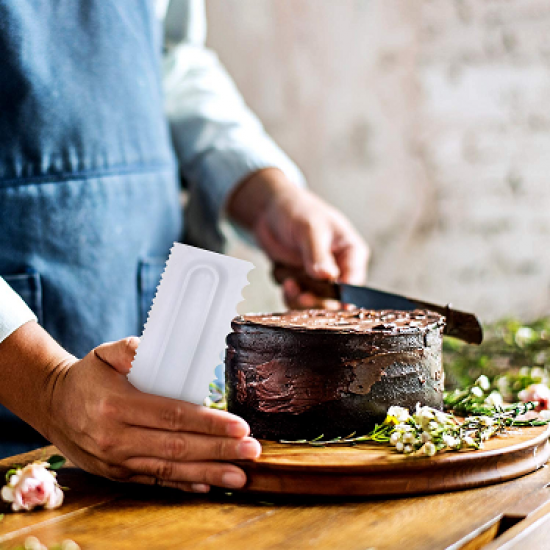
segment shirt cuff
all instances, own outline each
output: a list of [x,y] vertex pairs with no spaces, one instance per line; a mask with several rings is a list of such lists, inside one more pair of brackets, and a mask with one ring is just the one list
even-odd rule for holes
[[[254,147],[248,143],[235,145],[219,146],[205,154],[192,175],[192,179],[201,182],[200,188],[191,193],[186,214],[186,243],[220,252],[224,250],[225,238],[220,228],[220,222],[227,222],[226,203],[234,188],[251,174],[264,168],[278,168],[298,187],[305,187],[306,183],[301,171],[294,163],[275,143],[269,136],[262,134],[257,139]],[[239,226],[231,223],[238,236],[251,246],[258,246],[251,234]]]
[[268,136],[260,146],[252,147],[242,150],[233,148],[226,151],[218,149],[206,158],[203,166],[205,171],[202,175],[203,179],[207,183],[204,187],[209,196],[214,211],[219,212],[220,217],[224,217],[226,213],[226,202],[235,187],[253,173],[266,168],[276,168],[282,171],[290,181],[299,187],[305,187],[305,180],[300,170],[290,159]]
[[24,324],[30,321],[37,321],[36,317],[32,311],[23,300],[8,284],[4,279],[0,277],[0,343],[4,340],[20,327]]

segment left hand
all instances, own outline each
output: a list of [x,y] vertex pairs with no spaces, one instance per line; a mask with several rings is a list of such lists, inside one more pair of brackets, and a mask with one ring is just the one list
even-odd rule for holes
[[[309,275],[316,278],[337,280],[353,284],[365,283],[369,252],[368,246],[343,214],[306,189],[296,187],[278,169],[265,169],[254,174],[239,186],[230,199],[228,209],[233,218],[251,230],[266,253],[274,261],[304,268]],[[302,292],[294,280],[285,280],[283,287],[285,302],[291,308],[339,307],[338,303],[321,300],[310,293]]]

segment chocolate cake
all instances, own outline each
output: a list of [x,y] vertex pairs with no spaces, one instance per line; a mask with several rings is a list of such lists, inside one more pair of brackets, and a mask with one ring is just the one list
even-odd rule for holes
[[252,436],[272,440],[344,436],[352,432],[365,433],[384,420],[388,407],[394,405],[412,408],[418,403],[436,408],[442,408],[443,376],[441,354],[443,316],[422,309],[409,312],[391,310],[377,311],[357,309],[349,311],[327,311],[323,310],[293,311],[281,314],[238,316],[232,322],[233,331],[227,338],[226,365],[226,381],[228,410],[244,418],[250,424]]

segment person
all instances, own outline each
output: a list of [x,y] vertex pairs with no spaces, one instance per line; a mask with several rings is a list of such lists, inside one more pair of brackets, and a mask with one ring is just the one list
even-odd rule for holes
[[[246,105],[214,54],[205,48],[205,11],[201,0],[105,0],[41,2],[0,0],[0,276],[0,388],[2,453],[6,455],[51,441],[74,463],[88,471],[117,480],[169,486],[202,493],[212,487],[241,488],[246,480],[242,470],[226,461],[259,456],[260,448],[245,421],[229,413],[138,392],[126,379],[139,339],[127,335],[139,333],[172,243],[183,237],[187,243],[221,251],[220,219],[226,217],[249,233],[272,260],[304,267],[310,275],[358,283],[365,278],[368,248],[343,215],[306,189],[299,169],[272,141]],[[303,293],[291,279],[284,284],[285,301],[293,307],[314,305],[315,297]],[[180,180],[189,195],[183,218],[180,205]]]

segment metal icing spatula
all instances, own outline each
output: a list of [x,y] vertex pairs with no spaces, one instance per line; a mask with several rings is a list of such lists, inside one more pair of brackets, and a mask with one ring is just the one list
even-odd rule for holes
[[482,327],[477,317],[473,314],[454,309],[449,305],[443,306],[371,288],[311,278],[301,269],[281,264],[276,264],[273,271],[273,275],[276,281],[281,283],[288,278],[294,279],[302,290],[311,292],[321,298],[335,299],[343,303],[376,310],[389,309],[408,311],[416,309],[427,309],[438,313],[446,317],[446,324],[444,328],[444,334],[458,338],[468,343],[481,344],[483,337]]
[[209,383],[214,379],[214,370],[225,347],[225,339],[231,328],[231,320],[235,317],[237,304],[243,300],[241,291],[248,283],[247,274],[255,266],[248,262],[185,245],[175,243],[172,249],[154,299],[128,379],[139,390],[149,393],[183,400],[201,405],[208,394]]

